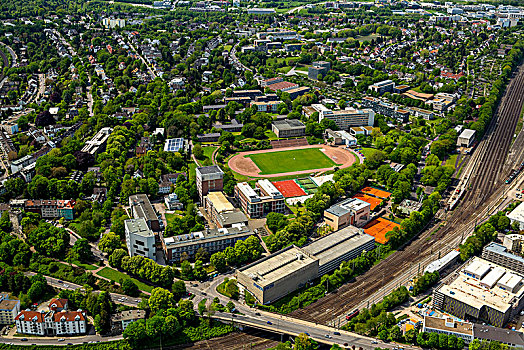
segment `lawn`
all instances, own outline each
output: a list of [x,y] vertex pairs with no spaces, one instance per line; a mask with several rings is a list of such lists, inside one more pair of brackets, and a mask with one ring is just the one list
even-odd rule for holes
[[260,175],[271,174],[290,172],[326,168],[338,165],[317,148],[309,148],[303,149],[253,154],[245,156],[251,158],[261,171]]
[[449,165],[455,167],[456,159],[457,161],[458,154],[453,154],[455,155],[452,155],[446,160],[445,165]]
[[90,264],[79,262],[81,261],[75,260],[77,261],[73,261],[73,265],[74,264],[83,268],[86,270],[95,270],[98,268],[95,266]]
[[367,158],[378,151],[379,150],[377,150],[373,148],[362,147],[362,149],[361,151],[364,155]]
[[153,289],[153,287],[146,284],[137,280],[137,279],[133,278],[126,274],[112,269],[108,267],[105,267],[96,274],[116,282],[120,283],[120,280],[123,279],[129,278],[130,279],[138,286],[140,290],[150,293]]

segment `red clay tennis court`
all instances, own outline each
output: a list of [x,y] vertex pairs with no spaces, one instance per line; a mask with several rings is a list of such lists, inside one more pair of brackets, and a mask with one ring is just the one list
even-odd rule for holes
[[273,184],[282,194],[285,198],[290,198],[294,197],[305,196],[306,194],[304,190],[293,180],[283,180],[285,181],[281,181],[273,182]]
[[367,194],[380,198],[385,199],[389,198],[391,195],[391,193],[389,192],[378,189],[371,187],[366,187],[362,189],[361,192]]
[[366,194],[361,193],[357,193],[357,194],[352,197],[355,198],[356,198],[366,202],[370,204],[370,209],[373,211],[377,206],[381,204],[383,200],[375,197],[370,196]]
[[364,232],[374,237],[377,243],[385,244],[389,241],[385,236],[388,232],[394,229],[394,227],[399,227],[400,225],[391,221],[387,220],[383,218],[377,218],[372,221],[365,226],[364,227]]

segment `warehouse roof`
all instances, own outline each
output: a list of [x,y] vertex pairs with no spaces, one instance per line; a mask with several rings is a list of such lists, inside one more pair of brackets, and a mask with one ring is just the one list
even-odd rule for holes
[[330,261],[334,260],[340,256],[344,255],[344,254],[362,246],[370,241],[374,241],[374,237],[364,233],[359,229],[353,226],[349,226],[345,228],[325,236],[315,241],[302,249],[304,250],[320,260],[318,264],[323,265]]
[[294,119],[286,119],[284,120],[277,120],[273,122],[274,127],[278,129],[279,130],[291,130],[305,128],[304,124],[298,120]]
[[464,129],[460,135],[459,138],[464,138],[468,139],[472,138],[475,134],[475,130],[469,129]]
[[511,220],[514,220],[520,222],[524,222],[524,202],[522,203],[521,203],[512,211],[508,214],[507,213],[507,217]]
[[268,256],[238,270],[252,279],[260,286],[263,287],[268,285],[288,276],[293,273],[312,264],[317,264],[318,267],[319,260],[296,246],[290,246]]

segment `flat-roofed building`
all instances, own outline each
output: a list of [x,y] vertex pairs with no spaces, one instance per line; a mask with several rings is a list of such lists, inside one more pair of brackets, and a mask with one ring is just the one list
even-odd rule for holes
[[86,152],[91,154],[96,155],[104,151],[107,141],[113,130],[112,128],[108,127],[104,127],[98,131],[98,132],[91,140],[87,141],[83,148],[82,147],[82,152]]
[[373,110],[376,113],[382,114],[382,115],[394,118],[402,122],[407,122],[409,119],[409,115],[410,115],[409,111],[399,108],[397,105],[387,102],[381,100],[381,99],[369,96],[367,96],[362,99],[362,107],[369,108]]
[[167,262],[178,262],[184,253],[190,258],[194,257],[199,248],[202,248],[210,254],[227,249],[227,247],[234,246],[238,240],[244,240],[255,233],[244,224],[240,223],[228,228],[208,229],[204,231],[196,232],[165,238],[162,243],[166,256]]
[[281,101],[255,101],[250,103],[250,107],[256,106],[258,112],[276,113],[278,110],[278,106],[282,103],[284,103]]
[[153,207],[147,195],[145,194],[136,194],[129,197],[129,202],[130,210],[132,217],[136,219],[143,218],[146,222],[149,228],[155,232],[160,231],[160,222],[158,216]]
[[262,304],[267,304],[279,299],[301,287],[318,277],[319,259],[309,255],[306,251],[295,246],[289,246],[242,268],[238,269],[236,273],[237,281],[242,285]]
[[232,93],[232,97],[248,97],[252,99],[255,99],[256,96],[261,96],[263,95],[262,91],[258,90],[234,90]]
[[473,142],[475,138],[475,130],[469,129],[464,129],[457,139],[457,146],[460,147],[470,147]]
[[[506,215],[510,220],[511,224],[517,223],[519,226],[519,230],[524,230],[524,202],[522,203],[521,203],[514,209],[509,213]],[[510,249],[513,250],[515,249]]]
[[[520,274],[524,275],[524,258],[518,255],[513,253],[506,245],[501,245],[497,243],[492,242],[483,249],[482,254],[482,258],[512,270]],[[506,237],[504,237],[504,238],[506,242]]]
[[145,319],[146,314],[144,310],[124,310],[126,311],[119,312],[112,315],[111,318],[112,328],[115,333],[123,332],[127,327],[130,324],[141,319]]
[[0,296],[0,325],[6,325],[13,324],[17,315],[20,311],[20,300],[14,300],[10,299],[8,293],[2,293]]
[[305,131],[306,127],[302,122],[296,119],[285,119],[283,120],[275,120],[272,124],[272,130],[278,138],[298,137],[305,136]]
[[124,221],[126,239],[126,243],[130,256],[134,256],[139,255],[156,261],[156,246],[155,235],[148,226],[144,218],[140,218],[138,219],[129,219]]
[[428,316],[424,316],[423,328],[422,331],[432,333],[445,334],[449,336],[453,335],[464,340],[465,343],[470,343],[474,338],[474,327],[473,323],[467,322],[457,321],[450,317],[444,318]]
[[516,330],[516,331],[509,329],[505,328],[493,327],[489,325],[481,324],[474,324],[474,338],[483,341],[498,342],[502,344],[508,345],[510,349],[524,349],[524,334],[520,331]]
[[373,91],[381,95],[385,93],[386,92],[392,92],[395,87],[395,83],[391,80],[386,80],[384,81],[378,82],[374,84],[369,86],[368,89]]
[[332,139],[333,144],[338,145],[344,145],[348,147],[353,147],[357,146],[358,142],[358,141],[355,136],[352,135],[348,132],[343,130],[339,131],[334,131],[330,129],[326,129],[325,134],[325,138],[329,140],[330,139]]
[[219,228],[226,227],[232,227],[233,224],[242,223],[247,224],[248,220],[246,215],[232,205],[224,194],[223,192],[210,192],[204,199],[204,207],[210,218]]
[[309,87],[305,86],[302,86],[298,87],[292,88],[286,91],[289,95],[291,101],[295,100],[296,98],[301,96],[309,92],[310,92],[311,89]]
[[475,256],[457,275],[454,279],[438,287],[434,294],[434,306],[457,317],[475,322],[484,322],[499,327],[503,327],[524,307],[524,283],[522,277],[511,270]]
[[373,126],[375,113],[372,109],[364,109],[360,110],[349,108],[351,109],[339,110],[335,111],[329,110],[321,110],[319,113],[319,123],[325,118],[334,121],[338,128],[342,130],[349,130],[350,127],[369,126]]
[[281,192],[267,179],[258,180],[254,189],[246,182],[238,183],[235,187],[234,192],[235,198],[238,202],[242,210],[251,218],[259,218],[270,212],[284,213],[285,209],[285,199]]
[[316,61],[318,62],[313,62],[311,67],[308,68],[308,78],[312,80],[318,80],[319,75],[325,76],[329,71],[331,67],[330,63],[325,61]]
[[324,219],[326,223],[336,231],[349,225],[358,226],[356,227],[362,226],[369,220],[370,214],[370,204],[357,198],[349,198],[332,206],[324,211]]
[[285,81],[283,81],[281,82],[272,84],[267,86],[270,90],[276,92],[278,91],[285,92],[292,89],[299,87],[298,84]]
[[334,270],[339,267],[342,262],[351,260],[361,255],[363,251],[371,251],[375,246],[375,239],[361,230],[353,226],[349,226],[320,238],[308,245],[302,248],[312,256],[319,259],[319,277]]
[[223,190],[223,178],[224,174],[218,165],[209,166],[201,167],[196,168],[196,182],[197,188],[201,202],[203,202],[203,197],[207,195],[210,192]]

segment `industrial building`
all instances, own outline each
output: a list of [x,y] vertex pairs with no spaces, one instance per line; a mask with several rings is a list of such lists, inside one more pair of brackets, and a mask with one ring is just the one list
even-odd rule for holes
[[473,142],[475,138],[475,130],[469,129],[464,129],[457,139],[457,146],[460,147],[470,147]]
[[129,196],[129,201],[130,211],[134,219],[143,218],[146,222],[149,228],[154,231],[157,232],[161,230],[159,218],[150,202],[149,197],[145,194],[137,194]]
[[338,128],[342,130],[349,130],[350,127],[367,126],[373,126],[375,113],[372,109],[364,109],[360,110],[354,109],[349,109],[333,111],[326,108],[319,112],[319,123],[325,118],[334,121]]
[[254,189],[246,182],[239,183],[235,186],[234,191],[235,198],[238,202],[242,210],[251,218],[259,218],[270,212],[284,213],[286,207],[285,204],[285,199],[281,192],[267,179],[257,181]]
[[349,225],[358,226],[356,227],[362,226],[369,220],[371,204],[356,198],[349,198],[341,202],[335,204],[324,211],[324,219],[326,223],[336,231]]
[[302,249],[293,245],[272,254],[242,268],[238,269],[236,275],[237,281],[245,287],[260,303],[265,304],[275,301],[303,286],[318,277],[319,259],[311,256]]
[[305,131],[306,127],[302,122],[296,119],[285,119],[283,120],[275,120],[272,124],[272,130],[278,138],[298,137],[305,136]]
[[144,218],[137,219],[129,219],[124,221],[126,243],[130,256],[134,256],[139,255],[156,261],[156,252],[155,235],[148,226]]
[[[524,258],[518,255],[512,253],[512,251],[518,251],[516,250],[510,250],[506,245],[501,245],[497,243],[491,243],[485,247],[482,252],[482,258],[512,270],[520,274],[524,275]],[[519,240],[519,246],[523,242]],[[513,236],[523,236],[521,235],[510,235]],[[506,244],[506,237],[503,238]],[[507,241],[512,241],[511,238]]]
[[104,151],[109,137],[113,130],[112,128],[108,127],[104,127],[98,131],[98,132],[91,140],[87,141],[81,151],[84,152],[89,153],[94,156],[95,156]]
[[511,224],[517,223],[519,226],[519,230],[524,230],[524,202],[522,203],[521,203],[514,209],[508,214],[506,215],[510,220]]
[[186,234],[165,238],[162,243],[166,256],[166,260],[171,263],[180,260],[183,254],[186,253],[188,258],[194,258],[199,248],[202,248],[210,254],[224,250],[228,247],[234,246],[238,240],[244,240],[255,233],[243,224],[235,224],[229,228],[208,229],[200,232],[194,232]]
[[223,190],[223,178],[224,174],[218,165],[209,166],[201,167],[196,168],[196,183],[199,196],[201,202],[203,202],[203,197],[207,195],[210,192]]
[[334,270],[339,267],[342,262],[351,260],[361,255],[363,251],[371,251],[375,246],[375,239],[361,230],[353,226],[347,227],[323,237],[302,248],[306,252],[313,257],[319,259],[319,268],[318,275],[319,277]]
[[458,272],[456,278],[445,284],[441,285],[434,293],[433,301],[436,308],[460,318],[476,322],[484,322],[499,327],[504,327],[510,319],[518,313],[524,305],[524,285],[523,278],[515,272],[499,265],[474,256],[462,270]]
[[210,192],[204,199],[204,207],[212,222],[219,228],[226,228],[231,227],[235,224],[242,223],[247,225],[248,219],[245,214],[233,206],[222,192]]

